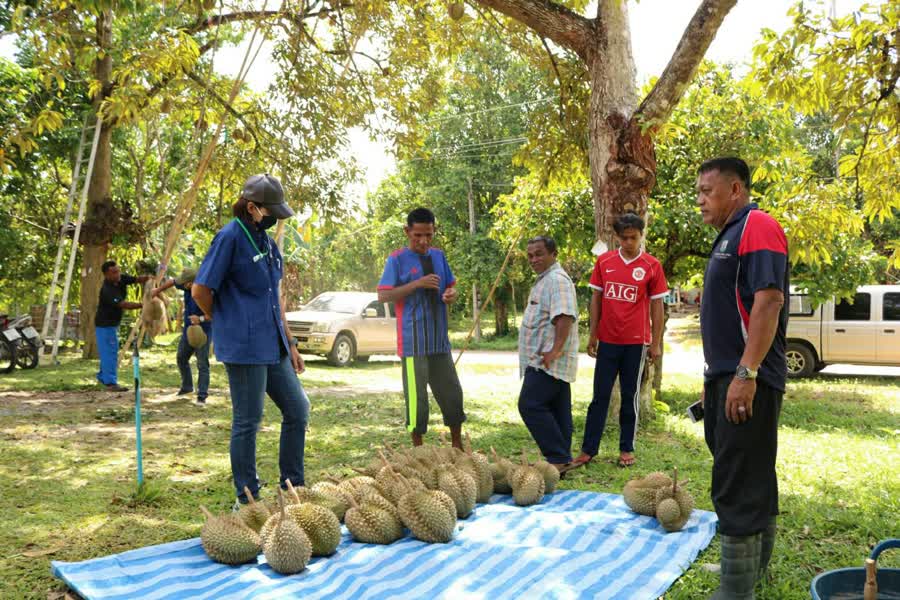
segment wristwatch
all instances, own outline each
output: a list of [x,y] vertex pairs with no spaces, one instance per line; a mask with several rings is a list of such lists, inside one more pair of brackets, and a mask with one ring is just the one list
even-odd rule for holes
[[749,369],[749,368],[743,365],[739,365],[736,370],[735,375],[736,378],[744,380],[755,380],[757,377],[758,371]]

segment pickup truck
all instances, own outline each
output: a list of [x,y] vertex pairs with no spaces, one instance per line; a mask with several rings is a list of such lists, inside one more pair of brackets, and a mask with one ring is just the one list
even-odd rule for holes
[[814,309],[808,295],[792,292],[790,298],[790,313],[787,335],[786,357],[788,377],[806,377],[833,363],[900,366],[900,285],[860,286],[852,300],[828,301]]

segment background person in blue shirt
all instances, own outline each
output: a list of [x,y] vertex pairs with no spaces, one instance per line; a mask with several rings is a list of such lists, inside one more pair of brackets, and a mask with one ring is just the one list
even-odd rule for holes
[[[166,290],[172,287],[184,292],[184,320],[182,333],[177,350],[176,361],[181,377],[181,384],[177,395],[184,395],[193,393],[194,389],[190,361],[192,355],[196,355],[198,372],[197,389],[197,397],[196,401],[198,405],[205,405],[208,394],[210,376],[209,359],[209,348],[212,332],[211,319],[207,319],[191,296],[191,288],[196,275],[196,269],[184,269],[177,278],[173,278],[152,292],[155,298]],[[187,329],[189,325],[200,325],[207,337],[206,343],[198,348],[193,348],[187,341]]]
[[245,486],[258,498],[260,484],[256,469],[256,437],[262,416],[264,395],[268,394],[282,413],[279,461],[281,486],[285,488],[287,479],[295,486],[304,486],[304,448],[309,409],[309,401],[297,376],[304,371],[304,363],[290,337],[284,312],[279,300],[279,286],[283,271],[282,258],[278,247],[265,231],[279,219],[285,219],[295,214],[285,202],[282,187],[278,179],[267,174],[250,177],[243,186],[239,200],[233,206],[234,219],[216,234],[192,286],[192,296],[207,318],[215,317],[216,326],[212,329],[216,358],[226,366],[233,410],[230,455],[235,488],[239,503],[246,503]]
[[435,231],[435,216],[427,208],[417,208],[410,212],[404,229],[408,239],[408,246],[394,251],[388,258],[377,290],[379,302],[394,302],[397,321],[398,354],[402,362],[402,375],[406,405],[406,424],[414,445],[421,445],[428,426],[429,406],[426,386],[430,386],[443,415],[444,424],[450,428],[453,446],[462,449],[461,429],[466,417],[463,408],[463,393],[452,358],[448,332],[447,306],[457,299],[456,282],[443,251],[431,247]]

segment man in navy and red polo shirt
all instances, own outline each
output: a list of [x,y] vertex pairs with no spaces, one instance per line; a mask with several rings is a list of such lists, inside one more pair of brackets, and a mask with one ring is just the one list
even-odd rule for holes
[[592,399],[587,414],[581,453],[573,462],[574,466],[585,465],[597,454],[606,421],[614,381],[619,378],[621,395],[619,457],[619,466],[630,466],[635,463],[634,446],[637,426],[641,377],[648,348],[651,361],[661,355],[664,315],[663,298],[669,291],[660,262],[641,249],[644,221],[634,213],[626,213],[618,218],[613,226],[620,248],[599,255],[589,285],[593,290],[590,313],[590,334],[587,351],[589,355],[596,358]]
[[787,239],[780,225],[749,200],[750,171],[742,159],[728,157],[705,161],[698,170],[698,202],[704,222],[719,230],[706,268],[701,306],[701,329],[705,362],[703,399],[706,442],[713,456],[711,497],[718,516],[722,543],[720,587],[714,599],[753,599],[755,583],[764,576],[774,545],[778,507],[778,493],[776,473],[777,429],[786,379],[785,341],[789,282]]
[[378,301],[394,303],[397,322],[397,336],[398,352],[402,362],[402,374],[406,407],[406,424],[414,445],[421,445],[428,426],[429,406],[426,386],[430,386],[443,415],[444,424],[450,428],[453,446],[462,449],[461,428],[466,418],[463,408],[463,393],[452,358],[448,332],[447,306],[457,299],[456,281],[443,252],[431,246],[435,230],[435,215],[427,208],[417,208],[408,214],[405,230],[408,240],[408,246],[395,251],[388,257],[378,288]]

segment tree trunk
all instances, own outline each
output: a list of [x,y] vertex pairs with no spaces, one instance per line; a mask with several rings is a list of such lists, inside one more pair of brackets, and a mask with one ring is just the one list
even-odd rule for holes
[[[99,292],[102,281],[101,265],[106,259],[111,236],[104,234],[115,224],[103,222],[103,214],[109,214],[104,205],[111,203],[110,193],[111,185],[111,130],[105,122],[101,129],[88,195],[88,202],[83,251],[80,293],[80,326],[84,343],[82,358],[98,358],[94,329],[94,319],[99,299]],[[108,51],[102,59],[96,61],[94,67],[95,77],[103,84],[103,91],[94,100],[95,111],[99,108],[109,88],[112,68],[112,59]],[[112,16],[109,11],[102,11],[97,20],[97,46],[104,50],[110,46]]]
[[[631,118],[638,105],[634,65],[627,12],[627,3],[617,0],[601,0],[598,10],[597,26],[600,30],[588,55],[588,66],[591,84],[591,95],[589,116],[590,136],[589,154],[594,206],[595,234],[609,249],[614,247],[612,225],[616,217],[626,212],[634,212],[643,217],[646,213],[648,195],[655,182],[656,164],[652,141]],[[642,420],[653,418],[652,377],[649,367],[642,381],[640,393],[640,412]]]
[[505,336],[509,334],[508,309],[507,303],[502,299],[496,297],[496,294],[493,301],[494,308],[495,324],[495,337]]

